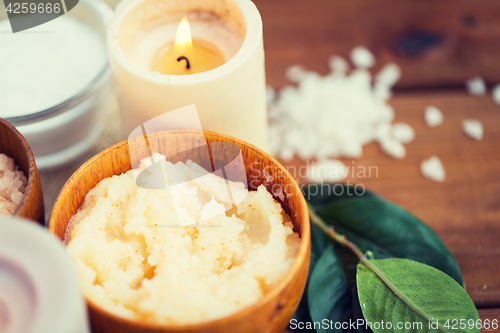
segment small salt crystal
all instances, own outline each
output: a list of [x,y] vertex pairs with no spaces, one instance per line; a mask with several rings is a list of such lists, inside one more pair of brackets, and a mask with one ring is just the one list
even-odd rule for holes
[[392,135],[398,140],[402,143],[409,143],[413,141],[415,137],[415,132],[412,127],[405,123],[399,122],[401,123],[394,123],[392,127]]
[[386,101],[392,97],[391,87],[385,84],[381,84],[378,82],[376,82],[373,91],[375,96],[380,99]]
[[16,190],[16,191],[12,193],[10,197],[12,201],[13,202],[17,205],[19,205],[21,203],[23,196],[24,195],[20,192]]
[[4,204],[0,202],[0,216],[3,216],[10,215],[9,209],[8,211],[3,205]]
[[5,154],[1,153],[0,154],[0,171],[3,171],[7,169],[8,158]]
[[15,175],[16,175],[14,171],[9,170],[5,170],[3,175],[4,179],[6,178],[14,180]]
[[18,206],[18,205],[12,202],[8,201],[6,202],[4,202],[4,208],[6,208],[9,212],[10,214],[14,213]]
[[7,188],[9,189],[13,186],[14,182],[13,178],[5,177],[4,176],[3,181],[4,183]]
[[285,76],[289,81],[298,83],[299,82],[306,78],[308,74],[308,71],[301,65],[293,65],[288,68],[285,73]]
[[352,85],[356,85],[358,89],[369,90],[371,89],[371,82],[372,78],[370,73],[368,70],[364,69],[357,69],[352,71],[351,75],[349,76],[349,80]]
[[484,81],[480,76],[476,76],[466,81],[466,89],[469,94],[476,96],[483,96],[487,93],[486,85]]
[[14,181],[13,186],[19,189],[23,184],[23,183],[19,178],[15,178]]
[[339,56],[333,56],[329,58],[328,62],[329,68],[330,68],[333,75],[338,76],[345,76],[347,72],[349,69],[349,65],[347,61],[343,58]]
[[375,75],[375,79],[377,83],[382,83],[390,87],[392,87],[401,77],[401,69],[397,64],[393,63],[388,63]]
[[379,141],[381,145],[381,149],[388,155],[396,159],[403,159],[406,155],[406,150],[402,143],[398,140],[394,138],[388,137],[387,137],[380,140]]
[[21,203],[27,180],[22,171],[18,170],[18,166],[16,166],[13,159],[5,155],[0,153],[0,215],[8,215],[14,213],[20,203]]
[[445,179],[445,171],[443,166],[440,160],[437,156],[433,156],[427,160],[424,160],[421,164],[421,172],[423,176],[431,180],[439,182],[443,182]]
[[340,181],[346,178],[347,173],[346,167],[342,162],[338,160],[328,159],[323,159],[325,160],[320,160],[314,164],[309,165],[307,169],[307,177],[310,181],[318,183],[331,183]]
[[0,153],[0,171],[3,171],[8,170],[13,171],[14,169],[14,160],[6,155],[2,153]]
[[471,119],[467,119],[462,121],[462,128],[466,135],[478,141],[481,141],[483,137],[483,127],[482,123],[478,120]]
[[427,126],[431,127],[435,127],[442,124],[444,119],[444,117],[442,113],[437,107],[433,106],[427,106],[424,112],[424,118],[427,125]]
[[356,67],[361,68],[368,68],[373,67],[375,63],[375,59],[373,55],[366,47],[362,46],[358,46],[351,50],[350,57],[351,61]]
[[498,84],[494,86],[492,90],[492,96],[493,100],[496,105],[500,106],[500,84]]

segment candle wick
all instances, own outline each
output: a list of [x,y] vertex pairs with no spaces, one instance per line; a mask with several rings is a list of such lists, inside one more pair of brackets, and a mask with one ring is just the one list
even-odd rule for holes
[[178,63],[179,62],[183,60],[187,61],[186,62],[186,69],[190,69],[190,63],[188,59],[186,58],[188,57],[182,56],[181,56],[177,58]]

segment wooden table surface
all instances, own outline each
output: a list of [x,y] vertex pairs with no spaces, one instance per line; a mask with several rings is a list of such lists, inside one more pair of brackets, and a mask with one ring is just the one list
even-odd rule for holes
[[[378,177],[364,178],[348,178],[349,182],[361,183],[368,189],[402,206],[424,221],[436,231],[455,256],[461,268],[468,291],[483,319],[500,319],[500,107],[494,105],[490,94],[484,97],[467,96],[463,82],[476,75],[482,76],[490,87],[500,81],[500,2],[493,0],[474,1],[392,0],[309,0],[254,0],[263,17],[267,79],[268,83],[277,89],[288,84],[284,76],[287,66],[301,64],[310,69],[326,75],[328,57],[335,54],[346,57],[354,46],[361,44],[373,51],[378,61],[374,73],[386,62],[393,61],[402,67],[403,76],[390,103],[396,109],[396,120],[409,123],[416,130],[416,140],[407,146],[407,157],[403,160],[395,160],[383,154],[375,143],[366,146],[362,158],[355,160],[341,159],[346,165],[378,167]],[[419,170],[421,161],[435,154],[442,160],[446,171],[446,181],[441,183],[432,182],[422,177]],[[461,121],[466,118],[480,119],[484,126],[484,139],[478,143],[462,133]],[[431,129],[426,126],[423,120],[424,107],[433,104],[443,111],[445,120],[442,126]],[[305,162],[296,159],[290,165],[303,166]]]

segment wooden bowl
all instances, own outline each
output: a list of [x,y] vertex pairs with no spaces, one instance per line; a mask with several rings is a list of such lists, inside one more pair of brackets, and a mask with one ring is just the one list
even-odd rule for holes
[[0,153],[3,153],[15,160],[15,162],[24,173],[27,178],[27,184],[23,198],[19,206],[13,215],[30,219],[44,225],[45,217],[43,195],[40,179],[33,154],[30,147],[25,139],[16,128],[4,119],[0,118]]
[[[310,256],[310,227],[307,205],[299,187],[289,172],[267,153],[243,141],[227,135],[209,131],[203,131],[207,142],[222,142],[233,143],[240,147],[250,191],[255,189],[262,183],[273,194],[280,188],[285,189],[283,200],[276,198],[290,217],[302,240],[296,259],[292,267],[280,283],[253,305],[227,317],[198,324],[182,325],[157,325],[124,319],[105,311],[91,301],[87,300],[93,333],[105,333],[118,332],[123,333],[208,332],[212,333],[229,332],[259,332],[282,332],[288,325],[300,301],[307,278]],[[49,230],[62,240],[64,240],[69,221],[79,208],[88,191],[103,179],[114,175],[118,175],[131,169],[131,160],[137,162],[149,154],[129,154],[129,142],[124,141],[107,149],[93,157],[77,170],[66,183],[55,202],[50,219]],[[148,135],[150,145],[163,154],[173,163],[201,157],[195,148],[205,143],[200,132],[193,130],[176,130],[155,133]],[[132,139],[130,145],[141,144],[143,137]],[[214,159],[219,158],[221,154],[214,154]]]

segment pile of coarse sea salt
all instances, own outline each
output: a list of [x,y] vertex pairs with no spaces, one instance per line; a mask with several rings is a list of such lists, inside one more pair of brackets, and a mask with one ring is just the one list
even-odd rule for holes
[[337,157],[358,158],[362,156],[362,146],[373,141],[378,142],[382,150],[391,157],[401,159],[406,156],[406,150],[403,144],[411,142],[414,138],[414,130],[405,123],[392,123],[394,116],[394,109],[386,102],[391,96],[391,89],[401,76],[401,69],[395,63],[387,63],[373,78],[369,70],[375,63],[374,57],[366,47],[358,46],[351,51],[351,61],[354,65],[354,69],[350,70],[348,62],[339,56],[334,56],[329,59],[330,74],[322,76],[315,72],[308,71],[299,65],[291,66],[286,73],[287,79],[297,84],[293,86],[286,86],[276,94],[272,89],[268,89],[269,114],[271,123],[270,132],[270,140],[271,152],[276,155],[283,161],[289,161],[296,155],[303,160]]
[[13,159],[2,153],[0,153],[0,216],[13,214],[18,207],[22,200],[27,182],[27,179],[24,174],[15,163]]

